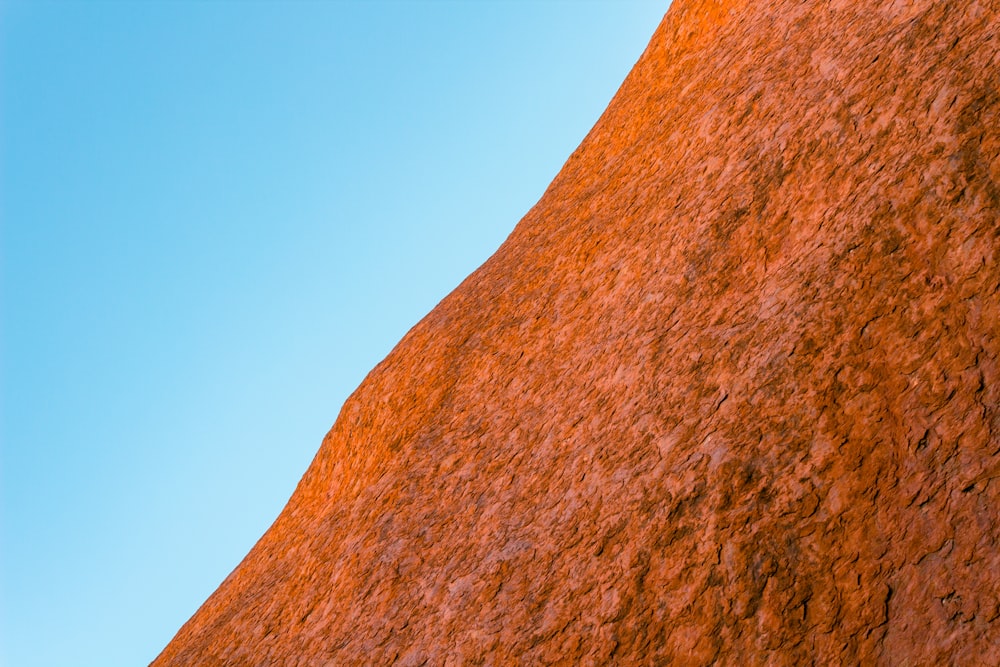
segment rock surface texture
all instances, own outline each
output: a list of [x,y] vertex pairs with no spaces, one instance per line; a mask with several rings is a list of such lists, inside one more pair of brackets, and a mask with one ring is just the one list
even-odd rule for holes
[[502,247],[409,333],[349,399],[284,511],[255,547],[158,657],[155,665],[661,665],[993,665],[1000,664],[1000,8],[995,0],[675,0],[648,47],[599,122]]

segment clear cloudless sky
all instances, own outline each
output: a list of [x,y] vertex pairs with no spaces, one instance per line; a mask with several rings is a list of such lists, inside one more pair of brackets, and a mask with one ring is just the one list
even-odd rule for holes
[[493,252],[540,195],[603,111],[666,12],[667,0],[459,2],[61,2],[0,0],[0,286],[2,290],[2,439],[0,443],[0,662],[11,667],[147,665],[235,566],[280,512],[347,397],[410,327]]

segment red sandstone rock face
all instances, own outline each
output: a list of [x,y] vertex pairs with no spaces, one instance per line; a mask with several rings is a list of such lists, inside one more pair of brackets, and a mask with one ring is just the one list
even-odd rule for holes
[[1000,10],[993,0],[675,1],[653,40],[601,120],[502,248],[411,331],[350,398],[283,513],[241,564],[163,651],[155,665],[766,664],[1000,665],[1000,45]]

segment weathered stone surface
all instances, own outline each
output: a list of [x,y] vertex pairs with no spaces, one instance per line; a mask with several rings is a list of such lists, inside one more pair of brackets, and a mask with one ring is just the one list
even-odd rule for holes
[[1000,665],[1000,19],[995,1],[677,0],[599,123],[501,249],[410,332],[350,398],[283,513],[241,564],[162,652],[155,665],[766,664]]

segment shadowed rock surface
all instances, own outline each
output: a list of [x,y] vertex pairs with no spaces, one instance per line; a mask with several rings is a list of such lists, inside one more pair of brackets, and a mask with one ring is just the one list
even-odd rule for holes
[[997,1],[677,0],[600,121],[498,252],[417,325],[352,395],[279,519],[158,657],[155,665],[764,664],[1000,665],[1000,22]]

